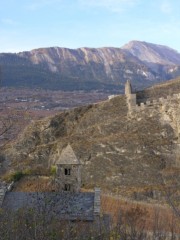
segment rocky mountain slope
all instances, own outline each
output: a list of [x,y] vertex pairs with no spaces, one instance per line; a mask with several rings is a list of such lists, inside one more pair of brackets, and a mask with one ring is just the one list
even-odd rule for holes
[[16,86],[39,87],[51,89],[72,90],[92,90],[96,89],[101,90],[118,91],[123,91],[126,80],[130,79],[136,88],[141,88],[152,85],[155,83],[170,79],[179,75],[180,73],[180,54],[174,50],[168,47],[144,42],[133,41],[121,48],[88,48],[70,49],[57,47],[36,49],[31,51],[14,54],[1,53],[0,57],[1,75],[3,86]]
[[134,41],[132,41],[122,47],[122,49],[125,49],[140,60],[148,64],[148,63],[152,63],[166,65],[180,65],[180,55],[177,51],[170,48],[166,46],[160,45],[144,42]]
[[[11,168],[18,170],[22,170],[31,174],[48,174],[50,166],[54,164],[57,155],[69,142],[83,165],[82,183],[84,188],[91,188],[95,186],[100,186],[103,191],[112,191],[120,194],[124,196],[136,197],[138,196],[155,197],[162,186],[162,175],[170,177],[179,176],[179,171],[175,151],[175,146],[177,142],[180,126],[179,101],[170,101],[165,108],[158,106],[147,108],[129,115],[125,95],[120,95],[112,99],[100,103],[78,108],[58,114],[56,116],[32,123],[19,137],[19,139],[6,151],[6,158],[11,161]],[[180,83],[180,79],[177,79],[171,86]],[[168,83],[161,91],[168,87]]]

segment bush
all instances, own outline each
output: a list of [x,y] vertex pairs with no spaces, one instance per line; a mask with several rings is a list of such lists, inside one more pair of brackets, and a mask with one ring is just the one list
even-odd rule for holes
[[20,180],[24,175],[22,171],[18,171],[14,173],[13,173],[11,177],[11,180],[15,182]]
[[33,173],[32,170],[33,169],[27,169],[23,170],[22,174],[23,172],[23,175],[31,175]]
[[3,175],[2,179],[6,182],[18,181],[24,176],[32,175],[33,173],[32,169],[26,169],[24,170],[17,170],[14,172],[8,172],[4,175]]
[[55,175],[57,170],[56,166],[53,165],[52,167],[51,165],[50,174],[54,176]]

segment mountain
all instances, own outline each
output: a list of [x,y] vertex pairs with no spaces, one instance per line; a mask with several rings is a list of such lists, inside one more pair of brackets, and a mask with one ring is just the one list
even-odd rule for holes
[[147,64],[153,63],[157,64],[168,65],[180,65],[180,53],[177,52],[177,51],[170,48],[166,46],[149,43],[145,42],[136,41],[132,41],[122,47],[122,49],[125,49],[134,56],[138,58],[141,62],[142,61]]
[[[63,112],[52,117],[32,123],[9,148],[6,153],[6,158],[10,161],[9,166],[16,171],[22,171],[31,175],[42,174],[50,175],[49,167],[54,164],[54,160],[59,152],[70,143],[76,155],[83,165],[82,168],[82,183],[84,188],[92,188],[99,185],[103,191],[110,191],[118,193],[123,196],[130,196],[155,197],[155,193],[160,191],[162,186],[162,176],[168,178],[176,180],[179,179],[179,169],[176,165],[176,149],[180,125],[179,98],[166,101],[159,105],[155,104],[137,111],[129,114],[125,95],[120,95],[109,100]],[[168,84],[159,85],[154,89],[149,88],[148,93],[152,97],[155,92],[153,100],[156,100],[164,95],[164,89],[168,93],[169,89],[173,86],[174,92],[170,91],[171,95],[176,92],[177,88],[176,86],[180,86],[180,78]],[[144,92],[144,96],[147,96],[147,92]]]
[[35,87],[51,89],[72,90],[98,90],[115,92],[118,91],[123,91],[126,80],[130,79],[137,89],[143,88],[165,80],[168,80],[180,75],[180,54],[176,51],[168,47],[144,42],[133,41],[121,48],[114,48],[110,47],[102,48],[88,48],[70,49],[57,47],[36,49],[28,52],[23,52],[15,54],[3,53],[0,54],[1,77],[3,86],[26,87]]

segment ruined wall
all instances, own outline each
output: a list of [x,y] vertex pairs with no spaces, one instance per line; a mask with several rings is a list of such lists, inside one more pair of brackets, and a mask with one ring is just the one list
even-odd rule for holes
[[174,94],[171,96],[167,96],[167,98],[162,98],[164,97],[157,99],[152,100],[154,101],[147,101],[144,103],[136,104],[133,109],[135,111],[137,111],[145,108],[146,107],[152,107],[161,106],[165,106],[169,104],[171,104],[172,101],[180,101],[180,93],[178,94]]
[[140,113],[145,112],[148,114],[152,114],[155,109],[157,115],[158,112],[160,115],[161,120],[163,124],[169,124],[172,128],[174,132],[175,137],[172,143],[173,152],[175,156],[175,163],[174,163],[176,167],[180,167],[180,93],[178,94],[174,94],[171,96],[167,96],[167,98],[160,98],[155,100],[149,101],[144,102],[146,103],[135,104],[131,104],[127,96],[127,100],[129,112],[129,115],[133,115],[139,112]]

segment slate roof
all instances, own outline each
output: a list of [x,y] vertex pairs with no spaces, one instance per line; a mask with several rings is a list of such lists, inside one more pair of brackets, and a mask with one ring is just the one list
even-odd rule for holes
[[94,193],[92,192],[73,193],[67,192],[28,192],[7,192],[4,199],[3,203],[2,208],[11,210],[16,211],[22,208],[27,208],[25,209],[32,208],[39,212],[46,212],[46,214],[58,217],[59,219],[66,220],[75,220],[94,221]]
[[55,163],[58,164],[80,164],[80,162],[77,158],[71,146],[68,144],[66,148],[63,149],[59,157],[57,158]]

